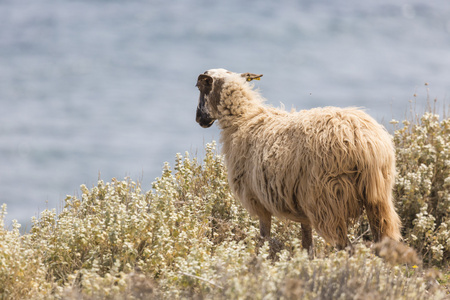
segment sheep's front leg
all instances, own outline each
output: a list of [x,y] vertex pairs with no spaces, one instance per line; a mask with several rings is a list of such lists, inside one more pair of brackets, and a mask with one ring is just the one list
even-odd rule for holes
[[271,214],[268,212],[266,211],[263,213],[258,214],[260,223],[260,233],[261,237],[266,239],[270,238],[271,224]]
[[305,223],[301,223],[302,237],[302,245],[303,249],[306,249],[310,257],[310,258],[314,258],[313,242],[312,235],[312,230],[311,225]]

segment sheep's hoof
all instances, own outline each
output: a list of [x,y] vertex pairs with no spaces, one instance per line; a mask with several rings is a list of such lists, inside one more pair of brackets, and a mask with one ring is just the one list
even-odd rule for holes
[[276,259],[277,255],[280,251],[284,249],[284,244],[279,240],[275,238],[265,237],[261,237],[261,235],[258,239],[257,244],[258,248],[262,247],[267,241],[269,244],[269,258],[273,260]]
[[308,255],[310,260],[313,260],[315,258],[314,249],[315,248],[311,247],[308,249],[303,249],[307,251]]
[[270,256],[271,258],[275,258],[278,253],[282,250],[284,249],[284,244],[280,241],[278,239],[272,238],[270,240],[269,238]]
[[352,256],[353,255],[355,251],[354,252],[354,248],[352,244],[349,244],[345,246],[337,246],[337,250],[340,251],[345,251],[350,255],[348,256]]

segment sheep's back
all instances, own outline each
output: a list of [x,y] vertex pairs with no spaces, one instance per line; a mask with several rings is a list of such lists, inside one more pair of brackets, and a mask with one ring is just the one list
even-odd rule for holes
[[[313,209],[327,185],[333,186],[336,178],[351,185],[350,189],[357,186],[361,172],[369,168],[378,167],[373,164],[384,164],[391,169],[393,160],[393,149],[391,140],[387,132],[374,120],[363,111],[353,108],[346,109],[327,107],[288,113],[277,110],[269,110],[266,114],[254,117],[232,134],[232,142],[223,145],[230,176],[230,185],[249,211],[254,213],[255,199],[275,215],[294,218],[304,214]],[[358,187],[348,191],[351,195],[347,207],[355,207],[355,211],[351,211],[347,217],[355,217],[360,213],[357,209]],[[386,153],[386,158],[380,157],[380,153]]]
[[[370,167],[373,163],[374,157],[378,158],[374,162],[391,164],[394,152],[391,138],[387,131],[371,117],[363,111],[355,108],[343,108],[327,107],[303,111],[298,112],[296,117],[303,128],[304,137],[306,138],[305,144],[306,150],[310,152],[316,159],[322,163],[322,167],[329,172],[339,172],[350,171],[354,168]],[[387,157],[380,157],[383,153]]]

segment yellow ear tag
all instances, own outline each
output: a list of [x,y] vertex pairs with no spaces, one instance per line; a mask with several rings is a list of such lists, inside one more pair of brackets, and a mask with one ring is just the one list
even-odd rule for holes
[[255,77],[257,78],[247,78],[247,81],[258,80],[260,80],[260,77]]

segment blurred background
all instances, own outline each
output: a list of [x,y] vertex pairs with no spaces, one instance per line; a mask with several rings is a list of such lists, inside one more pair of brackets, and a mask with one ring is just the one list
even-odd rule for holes
[[427,95],[443,104],[450,94],[450,1],[412,1],[306,0],[293,1],[247,0],[208,1],[194,0],[175,1],[111,0],[0,0],[0,204],[7,203],[6,226],[11,226],[11,219],[17,219],[25,229],[29,229],[30,218],[47,208],[60,210],[66,195],[80,194],[79,185],[95,186],[99,176],[107,182],[114,177],[120,180],[126,176],[141,181],[144,190],[149,190],[155,178],[160,175],[165,160],[173,165],[175,154],[187,151],[202,156],[204,144],[220,138],[217,126],[204,130],[194,122],[198,95],[195,85],[198,74],[208,69],[221,67],[237,72],[263,73],[264,77],[256,84],[269,104],[297,110],[320,106],[360,106],[389,129],[391,118],[402,120],[408,112],[410,101],[416,102],[418,112],[425,108]]

